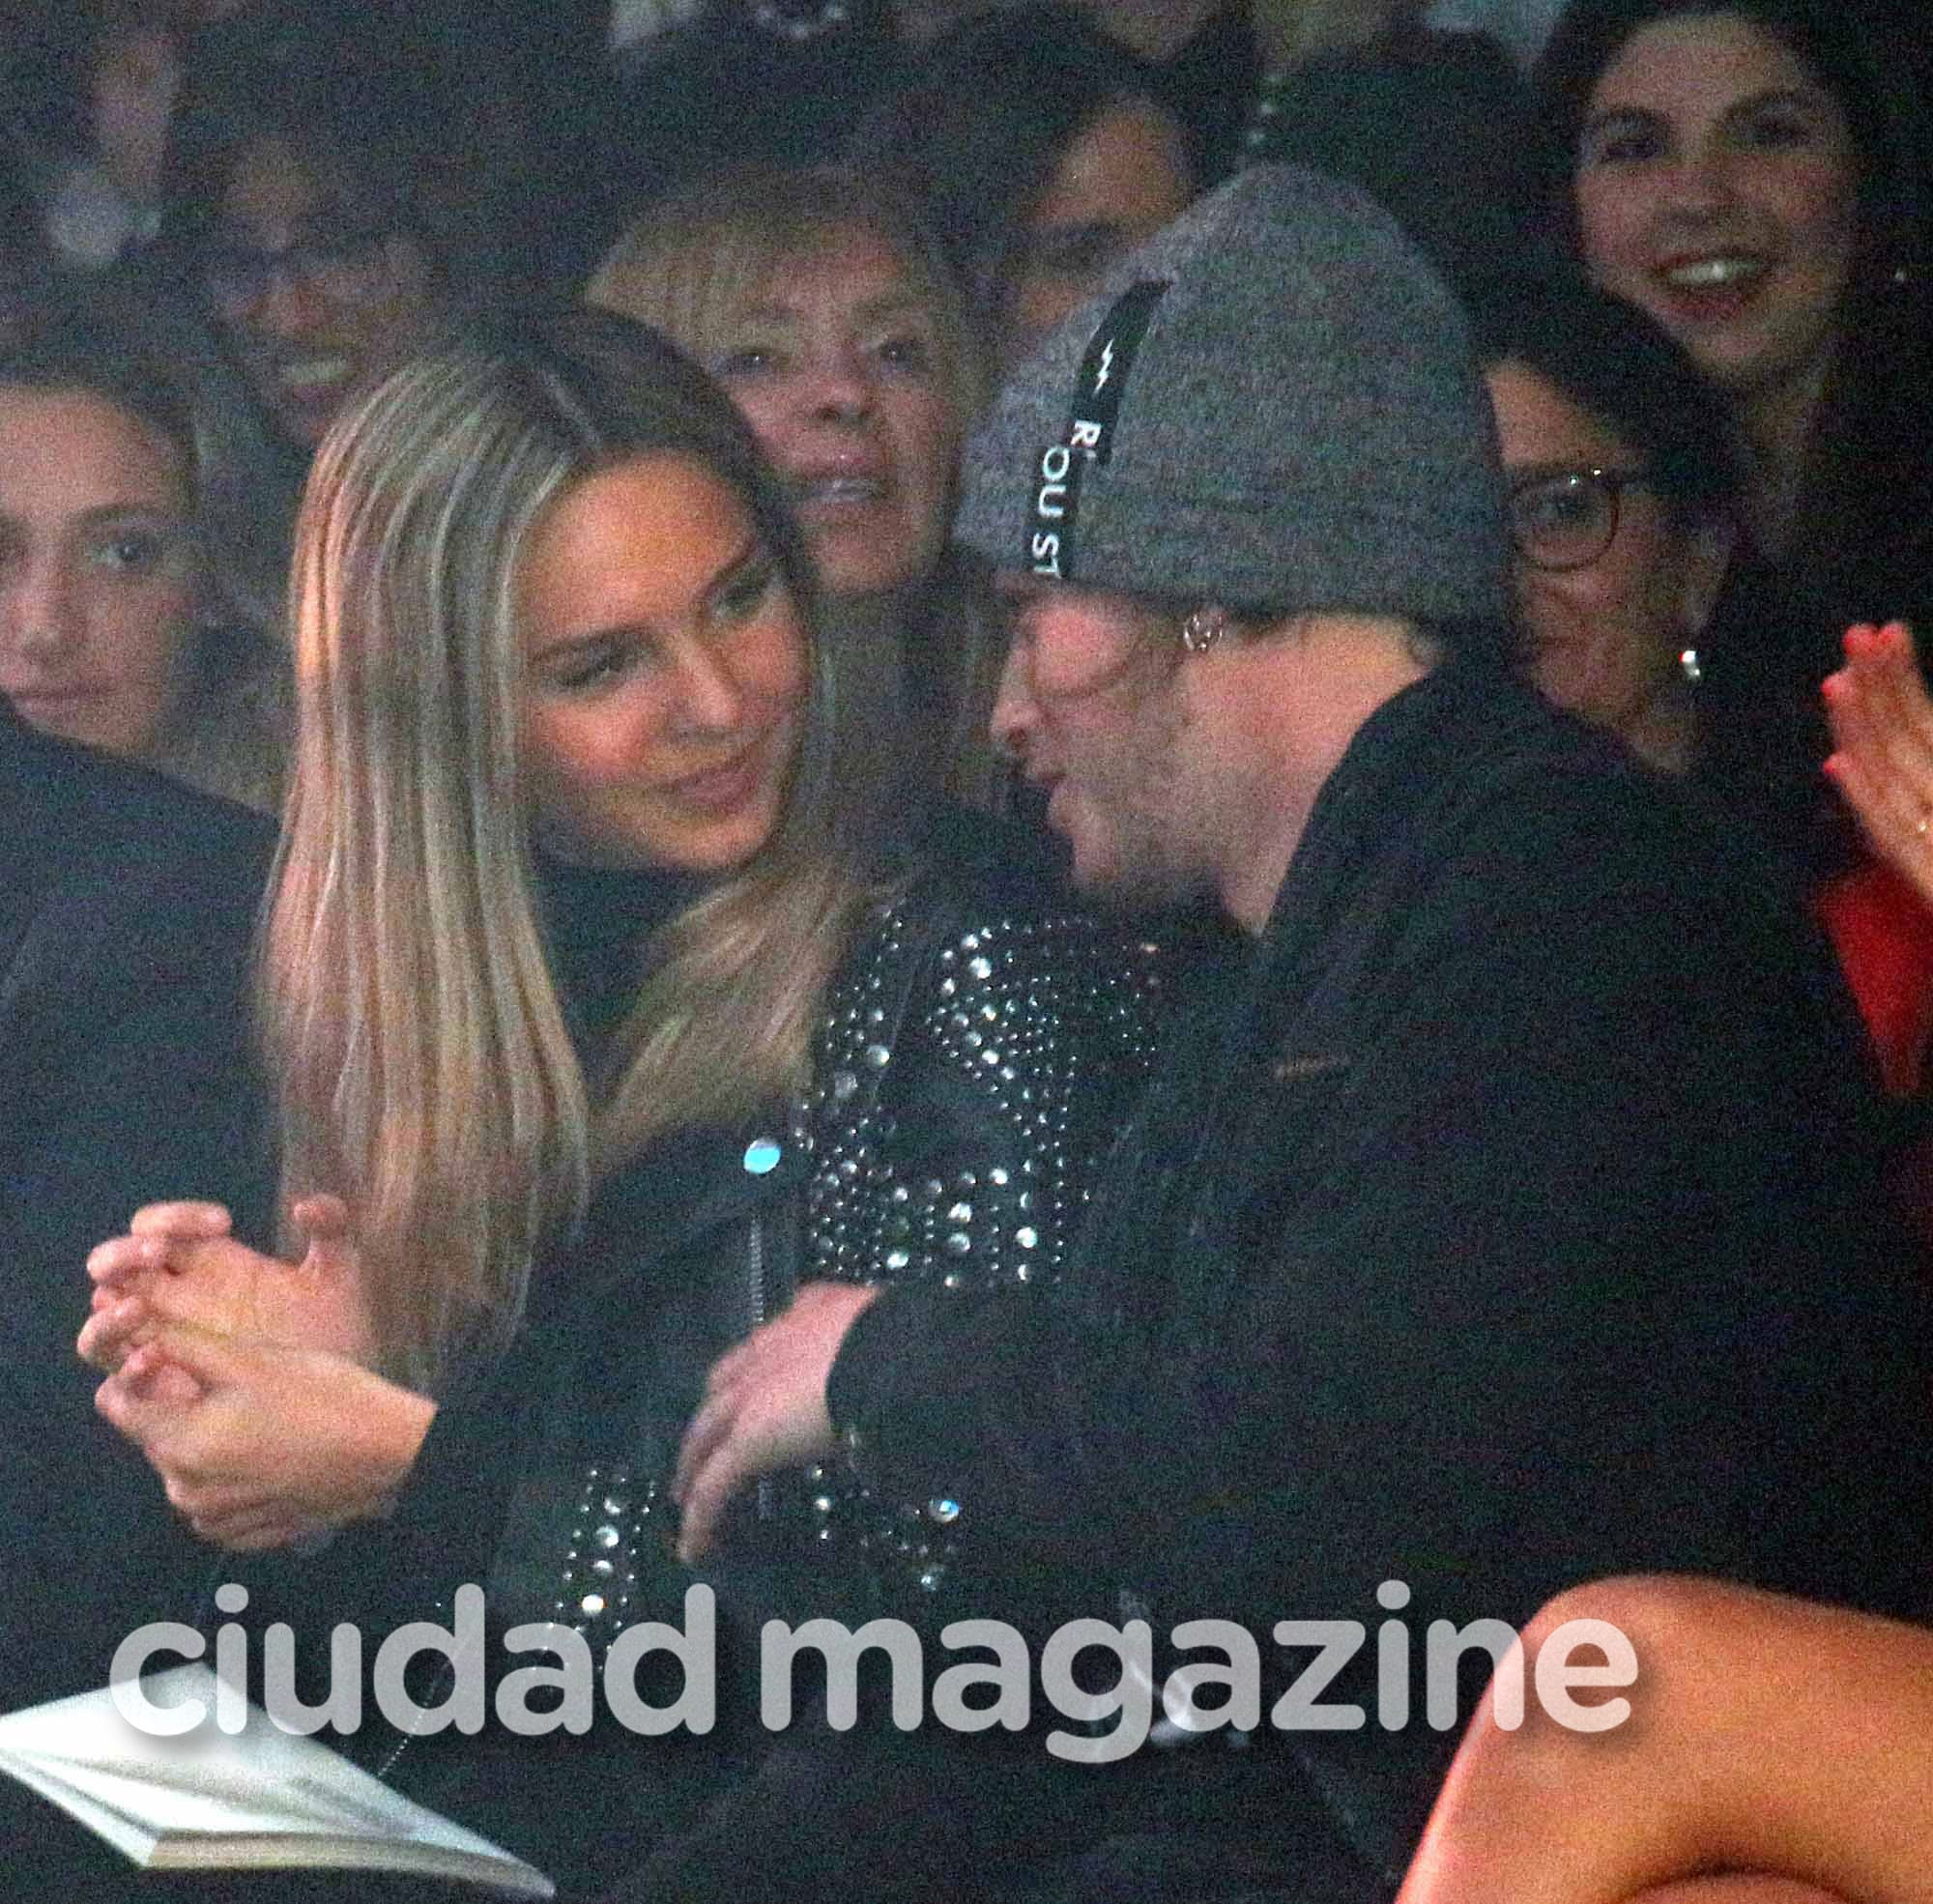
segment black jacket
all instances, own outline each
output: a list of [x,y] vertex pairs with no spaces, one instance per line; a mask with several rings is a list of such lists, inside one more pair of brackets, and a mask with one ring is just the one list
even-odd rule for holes
[[103,1683],[114,1643],[145,1619],[188,1617],[203,1560],[174,1519],[145,1463],[92,1413],[93,1374],[74,1357],[73,1340],[88,1309],[83,1261],[92,1245],[123,1229],[136,1206],[163,1197],[201,1196],[230,1203],[245,1233],[263,1234],[272,1186],[260,1104],[248,1058],[243,975],[273,829],[256,815],[199,795],[132,764],[34,733],[0,701],[0,1248],[9,1314],[0,1352],[0,1708]]
[[[1306,1659],[1271,1643],[1276,1619],[1384,1621],[1377,1587],[1401,1581],[1419,1671],[1430,1621],[1523,1623],[1556,1590],[1616,1570],[1695,1570],[1905,1612],[1924,1605],[1929,1334],[1925,1303],[1882,1211],[1856,1026],[1823,949],[1770,875],[1600,739],[1500,683],[1443,673],[1401,694],[1368,722],[1319,797],[1243,988],[1189,1024],[1097,1194],[1097,1217],[1058,1300],[1020,1313],[893,1291],[858,1319],[833,1370],[833,1415],[862,1433],[879,1485],[909,1493],[941,1472],[981,1493],[1005,1535],[1092,1577],[1098,1612],[1130,1581],[1161,1634],[1187,1619],[1238,1619],[1257,1635],[1272,1694]],[[1414,1717],[1399,1730],[1377,1723],[1373,1640],[1328,1697],[1367,1704],[1361,1730],[1260,1732],[1282,1768],[1279,1802],[1252,1808],[1202,1801],[1192,1895],[1216,1895],[1215,1871],[1258,1855],[1297,1899],[1296,1871],[1316,1847],[1349,1843],[1369,1895],[1399,1874],[1456,1737]]]

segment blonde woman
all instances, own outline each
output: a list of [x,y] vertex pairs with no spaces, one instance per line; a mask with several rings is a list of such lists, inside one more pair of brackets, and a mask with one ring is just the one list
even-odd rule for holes
[[[299,746],[260,972],[264,1044],[280,1111],[287,1262],[246,1249],[210,1205],[159,1205],[94,1255],[98,1309],[82,1346],[108,1368],[101,1410],[139,1443],[199,1532],[237,1548],[348,1529],[330,1550],[269,1572],[257,1599],[319,1631],[347,1616],[373,1636],[481,1582],[492,1621],[561,1620],[600,1649],[634,1620],[678,1617],[691,1576],[670,1559],[660,1486],[710,1360],[811,1278],[813,1303],[855,1314],[878,1278],[913,1278],[966,1295],[1053,1281],[1093,1160],[1143,1068],[1158,958],[1070,914],[977,823],[943,816],[868,837],[834,786],[834,657],[813,640],[814,578],[783,492],[732,406],[689,361],[625,319],[588,311],[469,336],[403,364],[345,416],[322,447],[298,530]],[[695,1745],[634,1805],[630,1751],[591,1754],[490,1735],[411,1747],[404,1771],[486,1829],[587,1884],[653,1832],[715,1783],[730,1748]],[[827,1470],[765,1492],[714,1579],[748,1618],[788,1579],[823,1585],[825,1612],[897,1583],[940,1608],[972,1564],[952,1514],[872,1500],[858,1481]],[[615,1778],[598,1832],[575,1830],[556,1789]]]
[[700,361],[732,395],[783,480],[812,559],[822,601],[849,656],[841,749],[852,770],[867,761],[891,789],[910,771],[976,806],[1002,806],[1011,777],[986,739],[998,649],[979,575],[947,547],[959,446],[983,394],[984,363],[947,263],[898,195],[855,174],[829,168],[793,172],[756,166],[694,188],[653,206],[623,232],[589,283],[589,302],[655,326]]

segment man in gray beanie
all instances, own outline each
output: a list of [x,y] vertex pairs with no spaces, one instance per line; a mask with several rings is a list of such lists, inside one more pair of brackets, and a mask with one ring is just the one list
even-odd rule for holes
[[[1770,875],[1603,737],[1542,706],[1509,673],[1504,511],[1484,400],[1452,302],[1380,212],[1313,176],[1261,167],[1212,195],[1140,253],[1016,376],[969,449],[960,534],[998,568],[1015,628],[994,727],[1046,796],[1082,888],[1140,904],[1212,896],[1255,941],[1243,980],[1190,1011],[1112,1164],[1076,1264],[1046,1296],[814,1285],[718,1367],[679,1465],[686,1554],[704,1550],[722,1500],[751,1474],[844,1447],[889,1500],[933,1500],[1049,1603],[1118,1622],[1119,1683],[1087,1715],[1111,1728],[1076,1817],[1041,1797],[1032,1834],[1013,1827],[1012,1782],[986,1775],[986,1739],[957,1742],[973,1768],[924,1808],[840,1840],[852,1896],[933,1884],[923,1847],[970,1844],[977,1895],[1030,1876],[1029,1898],[1386,1900],[1399,1881],[1477,1687],[1543,1602],[1591,1576],[1640,1570],[1705,1572],[1909,1614],[1926,1606],[1928,1314],[1883,1205],[1852,1019],[1817,941]],[[1531,1696],[1559,1723],[1600,1724],[1568,1688],[1632,1683],[1615,1643],[1599,1677],[1543,1657]],[[798,1864],[788,1894],[821,1894]]]

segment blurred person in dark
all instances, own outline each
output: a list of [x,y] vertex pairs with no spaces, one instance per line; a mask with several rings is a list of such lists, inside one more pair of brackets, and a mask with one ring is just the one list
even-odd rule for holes
[[243,971],[273,829],[256,815],[199,795],[137,764],[35,731],[0,697],[0,1263],[9,1312],[0,1359],[0,1516],[9,1530],[0,1563],[0,1708],[102,1685],[117,1641],[145,1620],[191,1617],[205,1562],[153,1488],[152,1478],[92,1410],[92,1384],[72,1364],[72,1341],[87,1312],[84,1259],[102,1227],[124,1224],[134,1203],[195,1183],[229,1198],[245,1233],[266,1234],[272,1169],[247,1045]]
[[998,357],[1009,363],[1024,355],[1094,290],[1111,266],[1183,211],[1197,190],[1201,157],[1145,66],[1099,31],[1075,6],[1004,9],[968,22],[934,43],[857,133],[848,155],[853,166],[892,178],[910,194],[960,274]]
[[225,589],[205,532],[203,451],[209,432],[184,379],[108,333],[71,327],[44,334],[39,345],[0,353],[0,692],[24,719],[48,732],[147,763],[211,792],[267,809],[278,804],[287,718],[287,671],[278,631],[252,625]]

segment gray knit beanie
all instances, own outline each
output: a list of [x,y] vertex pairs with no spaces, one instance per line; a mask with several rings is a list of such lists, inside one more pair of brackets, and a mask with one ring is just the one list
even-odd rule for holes
[[1001,568],[1027,570],[1092,587],[1282,612],[1327,610],[1502,622],[1509,549],[1492,418],[1458,306],[1385,212],[1345,186],[1295,167],[1264,164],[1241,173],[1118,266],[1098,299],[1071,316],[1015,374],[967,446],[957,536]]

